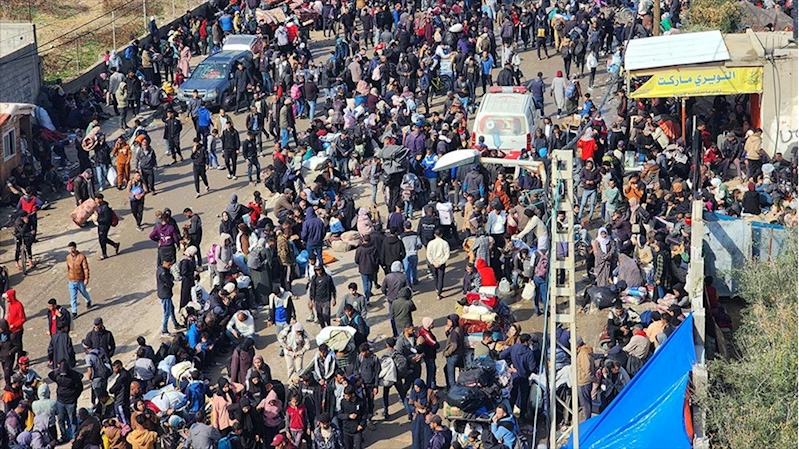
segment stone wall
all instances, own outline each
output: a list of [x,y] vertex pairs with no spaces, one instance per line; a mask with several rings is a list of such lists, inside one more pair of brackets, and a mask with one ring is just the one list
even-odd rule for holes
[[0,23],[0,102],[36,103],[41,84],[41,70],[35,34],[35,25],[28,23]]

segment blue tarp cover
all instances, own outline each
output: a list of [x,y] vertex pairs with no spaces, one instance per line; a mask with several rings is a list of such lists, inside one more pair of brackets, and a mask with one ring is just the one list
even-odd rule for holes
[[[675,449],[692,448],[692,443],[687,434],[684,411],[686,390],[691,370],[696,361],[694,348],[692,313],[669,337],[631,381],[602,413],[579,425],[580,449]],[[567,448],[571,449],[573,442],[570,438]]]

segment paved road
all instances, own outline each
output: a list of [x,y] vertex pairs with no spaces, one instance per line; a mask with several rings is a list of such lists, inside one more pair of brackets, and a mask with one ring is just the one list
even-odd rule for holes
[[[149,130],[162,167],[156,172],[158,195],[146,198],[144,232],[137,232],[125,195],[113,189],[105,191],[106,199],[120,217],[120,225],[112,230],[110,237],[122,244],[120,254],[100,262],[96,228],[90,225],[77,229],[68,216],[75,206],[71,196],[54,202],[51,209],[39,214],[40,242],[33,247],[41,265],[25,278],[13,268],[13,243],[10,231],[4,230],[1,235],[5,250],[0,261],[12,270],[11,282],[25,306],[29,320],[25,327],[25,346],[34,361],[33,368],[43,376],[47,375],[46,350],[49,339],[46,327],[45,312],[47,300],[54,296],[62,305],[69,302],[64,261],[68,242],[75,241],[81,251],[87,254],[91,271],[90,291],[95,307],[87,312],[82,302],[72,337],[81,360],[80,342],[89,330],[95,317],[102,317],[108,329],[115,333],[118,358],[129,364],[136,346],[135,338],[141,334],[155,348],[160,342],[161,305],[155,294],[156,246],[147,237],[155,220],[154,211],[169,207],[174,213],[179,225],[183,224],[182,208],[190,207],[201,215],[205,228],[204,254],[217,235],[218,217],[234,192],[245,205],[255,190],[268,193],[263,186],[253,188],[247,185],[245,163],[239,162],[239,180],[226,180],[225,171],[210,170],[208,174],[212,192],[195,200],[190,160],[166,168],[171,159],[165,155],[160,126],[157,122]],[[433,282],[425,276],[424,262],[419,263],[422,282],[414,299],[419,310],[414,314],[418,322],[424,315],[436,318],[436,336],[443,341],[445,316],[452,312],[459,294],[463,265],[463,251],[454,251],[445,280],[446,289],[443,301],[438,301],[433,292]],[[369,447],[402,448],[410,445],[410,428],[396,404],[390,409],[395,419],[378,425],[377,430],[367,432],[366,442]],[[258,353],[263,355],[276,377],[285,381],[284,363],[277,356],[277,346],[272,328],[265,328],[265,313],[260,313],[256,318],[259,336],[256,345]],[[387,308],[381,294],[373,300],[368,319],[377,349],[383,349],[382,339],[391,333],[387,318]],[[340,296],[344,294],[345,285],[352,281],[360,283],[352,252],[335,255],[339,260],[331,266]],[[550,77],[563,68],[560,56],[539,62],[533,50],[522,53],[522,71],[528,78],[540,70]],[[517,303],[512,307],[525,332],[542,332],[542,318],[533,316],[531,303]],[[367,186],[360,180],[354,180],[351,192],[359,206],[368,204]],[[307,315],[303,281],[295,283],[299,318],[303,323]],[[192,128],[188,122],[181,139],[186,156],[190,147]],[[330,41],[325,40],[315,47],[315,54],[325,57]],[[244,115],[234,117],[236,129],[244,129]],[[444,385],[442,363],[439,359],[438,383]],[[113,137],[113,124],[105,123],[103,127]],[[312,337],[320,329],[315,325],[308,325]],[[263,168],[271,162],[271,155],[261,159]],[[201,282],[208,288],[209,282],[205,272]],[[551,100],[547,98],[549,112],[555,112]],[[88,404],[88,388],[81,403]],[[434,110],[440,110],[442,102],[436,101]],[[86,369],[80,361],[78,370]],[[308,123],[300,122],[299,130]],[[425,261],[423,250],[419,260]]]

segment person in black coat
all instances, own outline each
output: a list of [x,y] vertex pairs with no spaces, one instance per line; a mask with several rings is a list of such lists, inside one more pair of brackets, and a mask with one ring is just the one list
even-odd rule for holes
[[108,237],[108,233],[113,225],[115,214],[108,204],[104,200],[104,196],[99,193],[94,197],[97,204],[97,221],[99,241],[102,253],[100,260],[107,258],[107,244],[109,244],[115,248],[115,253],[118,254],[121,243],[115,242]]
[[129,371],[124,368],[120,359],[113,362],[112,367],[116,380],[109,388],[109,393],[113,395],[114,405],[114,410],[118,421],[124,424],[130,425],[130,388],[132,381],[132,377]]
[[94,320],[94,326],[92,330],[87,333],[84,341],[92,348],[102,349],[111,358],[115,353],[116,346],[113,334],[104,327],[103,319],[97,316]]
[[237,156],[241,143],[238,131],[233,126],[232,121],[227,121],[225,130],[222,133],[222,147],[225,165],[228,171],[228,179],[236,180],[236,172]]
[[206,192],[210,192],[210,189],[206,173],[207,165],[207,150],[205,146],[201,145],[200,138],[194,138],[193,146],[191,155],[194,183],[197,199],[200,195],[200,180],[202,180],[206,188]]
[[78,399],[83,391],[82,374],[69,367],[66,363],[62,363],[55,369],[48,374],[49,379],[57,385],[56,394],[56,400],[59,407],[63,407],[67,416],[66,425],[62,419],[58,419],[59,431],[60,435],[67,436],[76,434],[77,421],[76,410]]
[[253,81],[249,71],[245,68],[243,62],[238,62],[238,68],[234,75],[234,92],[236,97],[235,113],[240,115],[242,100],[245,108],[250,104],[249,97],[248,86],[252,86]]
[[363,445],[363,431],[367,424],[366,415],[366,407],[362,400],[356,393],[356,387],[350,384],[345,387],[344,394],[344,398],[341,402],[338,418],[341,424],[342,435],[345,447],[350,448],[361,448]]
[[182,131],[182,122],[176,117],[176,113],[172,108],[167,111],[167,117],[164,121],[164,140],[166,140],[168,150],[173,160],[173,165],[179,156],[181,162],[183,161],[183,157],[181,153],[180,140],[180,135]]
[[406,256],[405,247],[401,239],[397,235],[397,230],[393,228],[390,232],[390,236],[383,240],[381,255],[381,264],[387,276],[390,272],[390,268],[393,262],[397,261],[402,262]]

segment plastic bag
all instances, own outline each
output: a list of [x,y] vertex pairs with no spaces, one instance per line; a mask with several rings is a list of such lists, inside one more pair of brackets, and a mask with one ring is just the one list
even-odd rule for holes
[[108,170],[106,178],[109,185],[112,186],[116,186],[117,179],[118,175],[116,170],[115,167],[111,166]]

